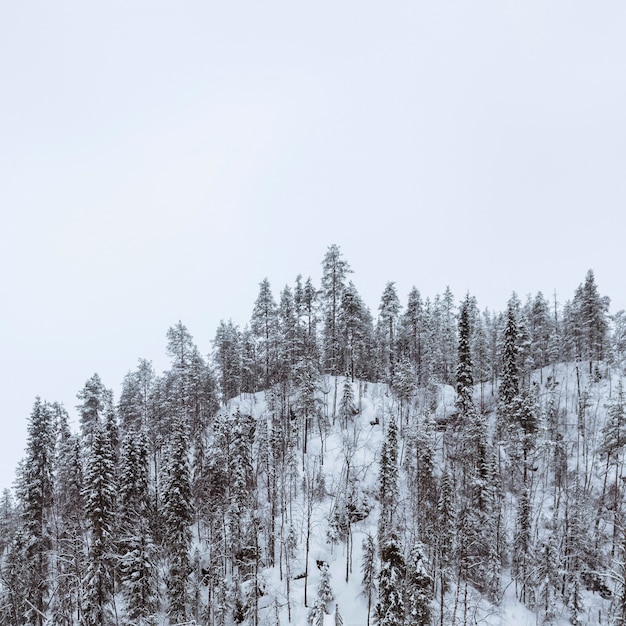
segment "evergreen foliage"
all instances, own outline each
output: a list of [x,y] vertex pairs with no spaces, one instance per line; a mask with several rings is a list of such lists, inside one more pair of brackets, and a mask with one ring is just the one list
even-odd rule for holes
[[[479,310],[475,299],[467,295],[456,310],[450,289],[430,300],[413,287],[403,310],[392,281],[385,286],[375,331],[372,316],[349,277],[350,268],[336,245],[324,257],[321,290],[309,278],[284,287],[276,305],[268,279],[262,281],[249,325],[240,330],[231,320],[219,322],[210,359],[206,360],[181,321],[166,332],[170,368],[157,377],[150,361],[142,360],[124,378],[118,403],[95,373],[78,393],[78,434],[73,433],[64,407],[37,398],[28,422],[28,440],[13,499],[9,491],[0,499],[0,626],[153,625],[163,622],[253,626],[303,621],[342,624],[356,620],[344,594],[351,584],[353,538],[363,537],[360,586],[378,624],[493,623],[509,573],[519,599],[545,623],[555,623],[566,614],[573,624],[604,622],[625,624],[623,484],[626,416],[622,379],[626,347],[623,315],[608,316],[608,299],[600,296],[591,271],[564,308],[549,304],[540,292],[523,303],[513,295],[504,314]],[[319,581],[315,600],[309,604],[304,590]],[[345,558],[345,579],[330,586]],[[378,525],[377,540],[368,534]]]
[[378,600],[375,611],[377,624],[383,626],[401,626],[405,620],[404,583],[406,572],[406,566],[397,534],[392,531],[386,536],[381,548],[381,566],[378,581]]

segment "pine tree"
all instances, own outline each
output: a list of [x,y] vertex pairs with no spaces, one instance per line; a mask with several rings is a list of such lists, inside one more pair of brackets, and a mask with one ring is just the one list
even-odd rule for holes
[[361,583],[364,595],[367,597],[367,626],[370,626],[370,622],[371,604],[373,595],[376,590],[376,580],[378,575],[376,569],[376,549],[373,536],[368,533],[363,541],[363,559],[361,568],[362,576]]
[[406,591],[407,599],[407,619],[411,625],[420,626],[429,626],[431,623],[431,608],[433,580],[429,572],[425,559],[425,549],[421,544],[417,543],[411,550],[407,567]]
[[336,603],[335,608],[335,626],[342,626],[344,625],[344,621],[342,616],[339,611],[339,607],[338,603]]
[[407,358],[403,358],[397,363],[395,374],[394,390],[400,400],[400,411],[401,419],[405,418],[405,423],[408,423],[411,404],[416,390],[417,377],[412,362]]
[[190,472],[188,456],[188,440],[184,423],[179,418],[174,424],[164,483],[163,502],[165,521],[165,538],[169,569],[166,581],[169,604],[168,616],[172,624],[184,622],[188,615],[188,592],[187,587],[188,577],[191,572],[190,557],[190,527],[193,517],[191,502],[191,493]]
[[312,626],[324,626],[324,613],[325,615],[324,605],[323,601],[317,596],[309,612],[307,620],[308,624]]
[[82,605],[81,582],[85,576],[86,559],[85,528],[83,495],[84,491],[82,450],[78,436],[72,435],[69,429],[67,412],[58,408],[58,437],[54,497],[56,524],[55,550],[57,554],[55,575],[57,582],[57,587],[51,603],[51,612],[59,626],[66,626],[72,623],[74,616],[81,614]]
[[381,549],[381,567],[378,580],[378,600],[375,611],[378,626],[401,626],[404,622],[405,616],[404,593],[404,581],[406,573],[405,561],[402,555],[402,549],[396,533],[392,531],[386,536]]
[[339,312],[345,287],[346,275],[352,271],[348,263],[344,258],[338,245],[334,244],[328,248],[322,263],[321,298],[324,314],[323,342],[324,370],[333,375],[337,375],[346,369],[342,356],[344,352],[343,342],[340,335],[339,318]]
[[242,380],[241,382],[242,372],[241,336],[238,329],[231,320],[225,322],[221,320],[216,333],[214,344],[214,360],[217,366],[219,383],[222,399],[225,402],[241,393]]
[[589,361],[589,374],[592,374],[593,362],[603,359],[607,340],[608,327],[607,314],[610,300],[606,297],[601,297],[598,292],[593,271],[590,269],[587,273],[582,289],[580,302],[574,304],[579,307],[581,317],[585,346],[585,354]]
[[338,325],[344,351],[341,359],[353,383],[356,376],[367,377],[372,368],[370,351],[372,340],[372,323],[371,314],[363,302],[353,283],[349,281],[342,294],[338,317]]
[[507,320],[504,336],[502,363],[502,380],[498,390],[499,398],[498,423],[499,435],[503,436],[506,429],[515,418],[516,406],[520,390],[520,378],[518,364],[518,333],[515,303],[516,299],[512,298],[508,303]]
[[139,359],[139,363],[136,369],[127,373],[123,382],[117,409],[122,429],[125,431],[131,428],[138,430],[148,427],[151,420],[150,409],[150,401],[156,378],[152,362],[145,359]]
[[53,501],[53,472],[55,441],[53,417],[51,407],[37,398],[34,404],[28,425],[28,441],[23,471],[18,484],[18,491],[22,505],[23,531],[26,544],[27,574],[22,583],[27,591],[29,607],[26,612],[26,623],[38,626],[43,626],[43,616],[49,592],[49,582],[51,537],[50,518]]
[[278,309],[272,293],[269,281],[266,277],[259,285],[260,289],[253,311],[250,324],[250,328],[258,343],[259,362],[263,365],[263,377],[262,384],[264,388],[269,388],[275,381],[278,356]]
[[352,419],[356,411],[354,404],[354,394],[352,384],[349,377],[345,375],[339,410],[339,415],[343,428],[346,429],[350,420]]
[[280,302],[278,307],[277,354],[277,381],[286,386],[290,385],[293,379],[295,367],[298,360],[298,321],[296,317],[294,298],[290,288],[286,284],[281,293]]
[[381,342],[380,348],[380,370],[383,379],[393,387],[395,380],[395,369],[397,357],[396,342],[397,329],[400,305],[394,282],[388,282],[382,294],[379,309],[379,334]]
[[121,570],[122,589],[126,600],[128,619],[139,625],[144,624],[156,608],[156,571],[154,561],[155,551],[149,526],[150,512],[148,458],[147,442],[144,433],[128,430],[122,445],[120,463],[120,496],[119,511]]
[[77,394],[77,398],[83,402],[76,407],[80,416],[80,423],[82,435],[86,439],[88,444],[91,445],[94,433],[98,425],[103,419],[106,406],[107,392],[98,374],[96,372],[85,384],[82,390]]
[[379,541],[381,545],[384,543],[384,538],[387,533],[392,531],[395,508],[398,500],[397,431],[397,427],[394,419],[392,417],[389,421],[386,437],[382,444],[380,462],[379,487],[380,512],[379,523]]
[[470,342],[471,332],[469,316],[470,300],[468,294],[461,306],[459,318],[459,328],[458,359],[456,378],[456,391],[457,395],[456,404],[461,414],[463,422],[466,423],[468,417],[472,415],[474,411],[473,394],[473,368],[470,350]]
[[88,460],[84,484],[84,496],[86,516],[90,533],[90,540],[85,588],[85,603],[83,618],[85,626],[103,626],[110,623],[110,605],[114,589],[112,556],[114,551],[113,540],[116,495],[115,476],[115,468],[113,460],[113,451],[104,425],[99,425],[93,433],[93,443]]
[[437,519],[439,531],[436,536],[437,548],[437,555],[439,563],[439,591],[440,623],[444,623],[445,594],[447,590],[454,545],[454,530],[457,526],[454,496],[455,491],[451,476],[446,465],[443,470],[440,483],[439,498],[437,504]]
[[412,364],[417,374],[417,380],[418,384],[423,384],[422,366],[424,333],[424,314],[423,305],[420,293],[416,287],[412,287],[408,297],[406,308],[400,320],[400,344],[402,347],[402,351]]
[[539,585],[539,596],[544,616],[543,621],[544,624],[554,624],[556,619],[557,611],[556,603],[559,585],[558,574],[558,556],[553,535],[548,541],[544,543],[538,556],[537,573]]
[[330,574],[328,564],[324,563],[320,569],[320,576],[317,596],[321,603],[326,614],[330,613],[328,605],[334,600],[334,594],[330,582]]
[[518,598],[526,604],[527,598],[527,588],[529,572],[529,564],[531,556],[531,504],[528,489],[525,487],[520,496],[518,503],[517,522],[513,550],[513,566],[512,571],[515,578],[520,589]]

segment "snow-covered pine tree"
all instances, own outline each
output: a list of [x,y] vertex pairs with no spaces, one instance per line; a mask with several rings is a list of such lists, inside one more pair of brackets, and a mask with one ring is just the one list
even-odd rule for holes
[[400,307],[400,302],[396,291],[394,282],[388,282],[384,289],[379,307],[378,336],[380,341],[379,350],[379,360],[380,358],[379,370],[382,380],[386,381],[389,385],[393,387],[395,380],[395,367],[397,358],[396,341],[397,329]]
[[339,312],[345,287],[346,275],[352,271],[348,263],[343,257],[338,245],[332,244],[328,249],[322,262],[322,273],[320,298],[324,316],[323,337],[323,355],[324,371],[333,375],[337,375],[346,369],[343,360],[345,349],[340,332],[339,317]]
[[345,375],[339,409],[339,415],[342,427],[347,430],[349,420],[352,420],[355,413],[354,399],[354,395],[352,383],[348,373]]
[[83,494],[86,516],[90,533],[86,580],[84,585],[85,591],[85,602],[83,610],[83,618],[84,626],[104,626],[111,623],[111,602],[113,598],[113,568],[112,556],[114,552],[113,538],[117,492],[115,481],[115,467],[113,459],[113,450],[104,425],[98,425],[93,432],[93,441],[86,468]]
[[513,548],[513,552],[512,573],[515,579],[516,583],[517,596],[523,603],[527,603],[527,589],[529,574],[529,566],[531,558],[531,504],[528,490],[525,486],[518,500],[517,520]]
[[269,280],[265,278],[259,285],[259,293],[253,309],[250,324],[250,328],[257,341],[258,356],[263,368],[262,386],[267,389],[275,382],[278,357],[278,332],[279,328],[278,309],[273,296]]
[[222,401],[225,402],[241,393],[241,380],[242,370],[241,358],[241,335],[236,325],[229,319],[227,323],[222,320],[218,327],[214,341],[214,361],[217,367],[220,392]]
[[81,613],[81,582],[85,574],[85,525],[83,505],[83,479],[82,452],[79,437],[70,433],[67,412],[60,405],[56,407],[58,437],[56,467],[56,478],[54,488],[54,502],[56,525],[55,540],[56,560],[55,558],[57,587],[51,603],[50,609],[59,625],[71,624],[73,619]]
[[456,405],[461,416],[462,423],[466,426],[468,417],[474,413],[473,390],[474,381],[473,378],[473,367],[470,349],[471,328],[470,325],[470,298],[468,294],[461,305],[459,317],[458,332],[459,336],[458,349],[458,361],[456,375]]
[[298,322],[295,310],[294,298],[291,290],[287,284],[283,289],[280,296],[280,302],[277,310],[278,318],[277,341],[277,357],[276,378],[285,388],[289,387],[293,379],[295,367],[298,360]]
[[93,436],[98,424],[103,421],[105,408],[106,407],[107,391],[97,373],[95,373],[85,384],[83,388],[77,395],[77,399],[83,402],[76,407],[79,413],[81,433],[90,446],[93,440]]
[[357,290],[352,281],[349,281],[342,294],[338,315],[339,330],[345,350],[342,360],[345,364],[347,374],[353,383],[356,376],[361,376],[368,368],[366,353],[368,343],[371,336],[371,317]]
[[394,390],[400,401],[399,411],[401,424],[408,425],[409,421],[410,411],[416,388],[417,376],[413,365],[408,358],[405,357],[400,359],[396,366],[395,377]]
[[416,384],[423,384],[422,361],[424,325],[423,314],[423,304],[419,290],[414,285],[408,295],[406,308],[400,319],[399,330],[399,344],[401,353],[406,357],[413,366],[417,375]]
[[191,500],[191,489],[188,453],[189,444],[184,421],[179,418],[174,422],[171,442],[168,455],[163,491],[163,498],[165,533],[165,547],[168,559],[169,569],[166,581],[168,602],[168,616],[172,624],[183,622],[188,618],[188,577],[191,572],[190,557],[190,525],[193,519]]
[[28,423],[28,439],[25,458],[21,475],[18,482],[18,493],[22,506],[23,533],[26,543],[26,578],[21,581],[27,596],[26,625],[42,626],[50,587],[50,552],[52,536],[50,522],[53,500],[53,477],[55,446],[55,437],[53,415],[50,405],[37,396]]
[[363,593],[367,599],[367,626],[370,626],[371,605],[373,596],[376,590],[377,571],[376,566],[376,548],[373,536],[368,533],[363,541],[363,559],[361,568],[362,576],[361,582]]
[[444,618],[445,596],[449,583],[450,569],[453,553],[456,523],[456,514],[454,498],[455,492],[452,477],[446,465],[442,471],[437,509],[437,520],[439,532],[435,535],[437,547],[438,571],[440,622],[441,626],[445,623]]
[[544,543],[538,555],[537,570],[537,578],[539,589],[539,598],[540,604],[543,614],[543,624],[554,625],[557,614],[557,599],[560,585],[559,581],[558,572],[559,567],[557,550],[555,544],[555,538],[553,534]]
[[516,406],[520,390],[520,377],[518,365],[518,332],[516,307],[517,297],[512,297],[509,301],[507,311],[507,319],[502,350],[502,377],[498,392],[499,399],[498,414],[498,433],[500,437],[504,436],[510,423],[515,420]]
[[338,603],[336,603],[335,608],[335,616],[334,623],[335,621],[335,626],[342,626],[344,625],[344,621],[342,616],[339,611],[339,607]]
[[404,590],[404,582],[406,574],[406,566],[399,540],[395,531],[391,531],[386,536],[381,548],[381,566],[378,579],[378,599],[375,610],[376,622],[378,626],[403,626],[405,617]]
[[386,534],[392,531],[394,524],[394,515],[398,497],[398,467],[397,462],[398,436],[396,423],[394,419],[390,417],[385,440],[382,444],[380,460],[379,487],[379,494],[380,510],[378,535],[379,545],[383,545]]
[[149,525],[150,511],[148,457],[146,436],[142,431],[138,433],[132,429],[127,432],[122,444],[120,459],[120,477],[119,526],[121,565],[121,584],[127,607],[126,614],[128,619],[139,626],[144,625],[156,609],[157,580],[155,562],[156,549],[153,543]]
[[324,563],[320,568],[320,574],[317,597],[322,602],[323,609],[326,614],[330,614],[329,603],[333,601],[335,597],[330,582],[330,575],[328,563]]
[[325,614],[324,603],[318,596],[314,601],[314,602],[308,614],[307,621],[310,626],[324,626],[324,616]]
[[433,580],[427,565],[424,546],[420,543],[416,543],[410,551],[409,558],[406,569],[406,616],[410,626],[429,626],[431,622],[431,602],[433,598]]
[[145,359],[139,359],[139,363],[136,369],[128,372],[124,378],[117,408],[122,430],[147,428],[150,415],[150,400],[156,376],[151,362]]

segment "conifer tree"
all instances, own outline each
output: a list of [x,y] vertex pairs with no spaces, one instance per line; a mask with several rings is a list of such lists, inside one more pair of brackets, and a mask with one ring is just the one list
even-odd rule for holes
[[77,394],[77,398],[83,402],[76,407],[80,416],[81,433],[90,446],[92,442],[94,433],[99,423],[103,421],[107,397],[107,391],[97,373],[95,373],[85,384],[82,390]]
[[379,347],[381,360],[380,367],[381,378],[393,387],[395,380],[396,352],[397,329],[400,305],[394,282],[388,282],[382,294],[379,309],[379,335],[381,343]]
[[111,604],[114,588],[114,575],[112,557],[114,552],[113,539],[116,501],[115,470],[112,447],[104,425],[98,425],[93,434],[93,442],[86,469],[83,494],[90,538],[85,589],[85,604],[83,614],[85,626],[103,626],[111,622]]
[[63,409],[57,413],[59,418],[58,426],[59,438],[56,465],[56,478],[54,488],[54,497],[56,524],[55,542],[57,554],[55,575],[57,582],[56,592],[52,598],[51,611],[59,625],[71,624],[74,617],[82,614],[82,598],[81,583],[85,575],[85,528],[83,495],[84,489],[82,452],[79,437],[71,434],[67,421],[68,415]]
[[218,376],[222,400],[225,402],[241,393],[242,360],[241,347],[241,337],[238,329],[231,320],[225,322],[221,320],[216,333],[214,344],[214,359],[219,373]]
[[440,624],[444,624],[445,593],[448,587],[448,582],[452,560],[454,541],[454,530],[456,526],[456,513],[454,499],[454,487],[450,473],[446,465],[443,470],[440,483],[439,498],[437,504],[437,517],[439,532],[436,537],[437,545],[437,553],[439,564],[439,592]]
[[461,305],[459,320],[458,362],[456,377],[456,391],[457,395],[456,404],[462,416],[463,421],[466,422],[468,417],[472,415],[474,410],[473,395],[473,368],[470,350],[470,342],[471,332],[469,315],[470,311],[469,294]]
[[557,614],[557,608],[556,604],[559,587],[558,572],[558,556],[556,548],[554,544],[554,538],[552,535],[543,545],[538,555],[537,573],[539,588],[539,598],[543,614],[543,624],[554,624]]
[[338,317],[339,331],[344,349],[344,353],[341,358],[347,372],[353,383],[356,376],[365,377],[372,369],[369,352],[372,340],[372,324],[371,315],[362,300],[353,283],[349,281],[342,294]]
[[137,430],[150,427],[154,429],[155,425],[151,423],[151,398],[156,378],[152,362],[145,359],[140,359],[136,369],[127,373],[124,379],[117,408],[121,427],[123,431],[133,428]]
[[531,505],[528,490],[525,486],[518,500],[517,522],[513,548],[513,566],[512,571],[519,589],[518,596],[521,601],[526,603],[527,599],[527,589],[529,573],[529,564],[531,556]]
[[339,414],[343,428],[346,429],[350,420],[352,420],[356,410],[354,404],[354,394],[352,385],[349,376],[345,375],[340,403]]
[[507,319],[504,337],[502,363],[502,380],[498,390],[499,398],[498,423],[498,429],[500,436],[504,435],[506,429],[515,419],[516,406],[520,390],[520,378],[518,364],[518,332],[514,297],[509,302],[507,312]]
[[422,365],[424,333],[424,314],[423,305],[420,293],[416,287],[413,287],[409,293],[406,308],[400,319],[400,343],[402,351],[412,364],[417,374],[417,380],[418,384],[423,384]]
[[344,624],[343,616],[341,615],[339,611],[339,607],[338,603],[336,603],[335,608],[335,617],[334,622],[335,620],[335,626],[343,626]]
[[270,281],[266,278],[259,284],[260,290],[253,311],[250,324],[251,331],[258,341],[259,360],[263,368],[263,375],[262,384],[264,388],[269,388],[275,381],[278,353],[278,309],[271,290]]
[[377,572],[376,567],[376,549],[373,536],[368,533],[363,541],[363,559],[361,568],[362,576],[361,584],[363,592],[367,599],[367,626],[370,626],[370,620],[371,606],[373,595],[376,589]]
[[298,360],[298,321],[296,317],[294,298],[290,288],[287,284],[283,289],[281,293],[280,301],[277,312],[278,316],[277,357],[277,381],[286,386],[289,386],[293,379],[295,367]]
[[55,440],[53,417],[50,405],[36,398],[28,425],[28,442],[23,470],[17,487],[22,505],[23,531],[26,543],[27,575],[22,583],[27,591],[29,607],[26,612],[26,624],[37,626],[42,626],[49,590],[49,582],[51,537],[50,518],[53,501],[53,475]]
[[398,495],[397,436],[397,427],[394,419],[392,417],[389,421],[386,437],[382,444],[380,462],[379,487],[380,512],[379,523],[379,543],[383,545],[385,536],[393,529],[395,507],[397,503]]
[[156,608],[156,570],[154,562],[155,552],[149,525],[150,511],[148,461],[148,452],[146,438],[143,432],[137,433],[133,430],[129,430],[124,438],[120,458],[120,495],[119,510],[121,569],[121,579],[124,596],[126,600],[128,619],[139,625],[145,624]]
[[376,617],[376,623],[380,626],[400,626],[404,623],[405,615],[404,592],[404,581],[406,574],[406,566],[397,534],[393,530],[385,537],[381,550],[381,567],[378,580],[378,600],[375,611]]
[[170,623],[174,624],[186,621],[188,614],[188,577],[191,572],[190,557],[190,527],[193,517],[191,502],[191,493],[190,472],[188,456],[188,439],[184,423],[179,419],[174,422],[174,429],[168,456],[163,496],[166,550],[168,558],[169,570],[166,581],[169,604],[168,612]]
[[324,563],[320,569],[320,577],[318,587],[318,592],[317,597],[322,602],[323,609],[326,614],[330,613],[328,604],[334,600],[334,594],[330,582],[330,574],[328,564]]
[[425,550],[423,545],[417,543],[412,547],[409,557],[407,568],[406,590],[407,600],[406,612],[408,621],[411,625],[420,626],[429,626],[431,623],[431,608],[433,580],[426,564]]
[[324,370],[334,376],[345,370],[342,356],[344,352],[343,342],[340,335],[339,318],[339,311],[345,286],[346,275],[352,271],[348,263],[344,258],[338,245],[334,244],[328,248],[322,263],[321,297],[324,314],[323,341]]

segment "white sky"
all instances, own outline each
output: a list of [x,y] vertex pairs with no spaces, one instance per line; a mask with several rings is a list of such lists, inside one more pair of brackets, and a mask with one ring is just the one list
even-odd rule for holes
[[148,1],[89,3],[0,2],[0,282],[2,292],[0,488],[10,485],[25,444],[25,426],[36,394],[74,409],[76,393],[96,370],[117,395],[122,378],[141,356],[153,360],[158,371],[165,369],[165,332],[180,318],[206,354],[220,318],[246,324],[261,280],[268,276],[276,294],[299,273],[319,279],[321,258],[329,244],[337,242],[355,271],[352,279],[374,313],[386,281],[394,279],[403,302],[413,283],[428,297],[451,287],[458,301],[469,288],[482,308],[503,309],[510,293],[554,292],[565,302],[591,266],[602,293],[612,297],[612,311],[626,307],[622,277],[626,187],[626,3],[546,0],[455,2],[173,2]]

